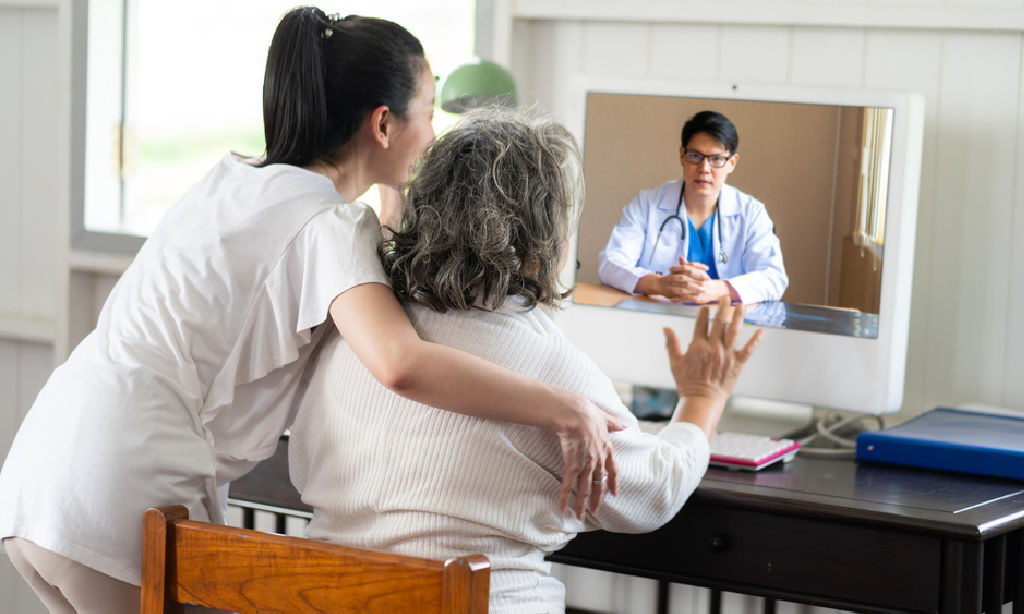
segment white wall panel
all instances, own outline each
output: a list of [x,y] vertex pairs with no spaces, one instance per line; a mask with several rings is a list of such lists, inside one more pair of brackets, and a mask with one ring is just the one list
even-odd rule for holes
[[1024,0],[947,0],[948,6],[961,6],[980,9],[988,7],[1019,7],[1024,6]]
[[[935,208],[933,234],[928,255],[916,264],[916,270],[928,270],[931,282],[922,298],[930,306],[931,322],[926,341],[928,359],[926,379],[930,395],[945,402],[1000,402],[1004,383],[1010,274],[1011,207],[1016,181],[1017,130],[1011,129],[1019,111],[1021,36],[1006,34],[947,34],[943,43],[936,172],[939,183],[934,202]],[[978,58],[999,59],[979,63]]]
[[[1024,312],[1021,308],[1024,303],[1024,100],[1018,100],[1015,183],[1012,194],[1010,215],[1007,225],[1011,230],[1008,287],[1009,295],[1006,305],[1004,305],[1007,337],[1007,344],[1004,366],[1004,383],[1001,406],[1024,410],[1024,362]],[[1024,42],[1022,42],[1019,62],[1021,71],[1018,77],[1018,83],[1024,85]]]
[[58,114],[62,91],[58,80],[60,59],[57,55],[60,47],[57,43],[57,16],[54,10],[24,10],[22,20],[22,56],[24,64],[21,89],[22,105],[21,123],[23,127],[20,149],[23,160],[21,183],[22,214],[20,232],[23,239],[21,247],[21,297],[20,312],[26,315],[53,318],[56,299],[57,251],[65,248],[56,244],[55,222],[58,207],[66,207],[68,203],[59,201],[62,187],[56,178],[59,161],[54,158],[63,150],[61,141],[69,135],[58,134],[58,127],[64,125]]
[[[64,151],[66,135],[58,133],[57,126],[62,125],[57,102],[70,96],[70,92],[57,81],[60,47],[57,38],[57,7],[39,4],[37,8],[11,7],[0,8],[0,82],[6,83],[5,94],[0,97],[0,319],[5,320],[5,334],[22,334],[28,326],[34,329],[26,336],[44,338],[42,320],[54,320],[58,249],[54,221],[63,202],[57,202],[60,191],[59,152]],[[15,432],[52,368],[53,352],[50,344],[0,339],[0,402],[0,459],[5,459]],[[0,613],[41,614],[47,612],[5,557],[0,554]]]
[[790,78],[792,83],[820,86],[859,86],[864,80],[864,31],[860,29],[811,28],[794,28],[792,32],[791,57],[792,64]]
[[648,66],[650,39],[649,25],[643,24],[621,24],[596,22],[583,25],[583,44],[582,67],[585,72],[596,74],[609,74],[638,76],[647,74]]
[[678,24],[654,24],[650,30],[650,49],[649,72],[652,76],[676,78],[685,81],[708,80],[717,80],[721,70],[720,51],[721,29],[717,26],[694,26]]
[[552,23],[537,23],[531,28],[529,50],[525,71],[515,73],[518,82],[527,84],[524,94],[524,102],[529,104],[540,102],[545,109],[552,111],[559,120],[566,121],[564,111],[571,103],[571,88],[570,77],[582,70],[583,26],[577,24],[563,25]]
[[657,612],[657,581],[649,579],[620,574],[609,574],[609,582],[613,588],[612,605],[614,611],[625,612]]
[[[24,416],[49,373],[52,353],[49,345],[0,340],[0,389],[6,392],[0,398],[0,459],[6,458],[13,437]],[[44,614],[46,610],[34,595],[4,555],[0,555],[0,612],[14,614]]]
[[730,81],[752,83],[785,83],[789,81],[791,34],[788,28],[745,26],[722,26],[720,40],[721,78]]
[[669,602],[671,614],[685,614],[709,612],[710,592],[708,589],[678,584],[671,584],[669,591]]
[[0,390],[7,391],[4,395],[0,395],[0,458],[6,458],[11,442],[21,420],[17,400],[19,361],[18,342],[0,340]]
[[939,87],[942,70],[942,33],[907,31],[868,31],[865,40],[865,87],[921,93],[925,101],[925,119],[921,177],[915,246],[915,272],[913,278],[912,301],[904,395],[904,413],[915,415],[937,403],[929,393],[925,378],[928,356],[926,339],[933,327],[929,301],[925,298],[931,282],[931,268],[921,264],[929,258],[935,224],[935,198],[939,188],[936,167],[940,97]]
[[47,614],[47,610],[34,594],[18,573],[5,555],[0,555],[0,595],[3,599],[0,603],[0,614]]
[[522,21],[515,21],[509,29],[510,31],[511,48],[508,52],[508,68],[516,79],[520,100],[529,103],[537,99],[536,93],[527,92],[530,84],[526,76],[532,73],[531,66],[532,48],[535,43],[534,35],[536,31],[534,24]]
[[904,5],[918,5],[924,7],[937,7],[946,5],[949,0],[864,0],[864,3],[870,5],[885,5],[889,4]]
[[20,303],[21,268],[20,263],[21,229],[21,211],[20,176],[22,159],[20,154],[21,132],[21,111],[22,97],[10,93],[19,91],[22,69],[21,10],[0,9],[0,83],[8,84],[7,93],[0,97],[0,317],[9,317],[17,313]]
[[566,603],[577,608],[600,610],[607,610],[615,594],[611,580],[613,574],[602,571],[563,565],[560,578],[566,586]]

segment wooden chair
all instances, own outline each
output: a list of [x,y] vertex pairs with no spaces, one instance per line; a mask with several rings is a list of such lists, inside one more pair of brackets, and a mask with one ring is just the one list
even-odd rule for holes
[[443,562],[330,544],[302,538],[283,536],[189,520],[187,508],[180,506],[147,509],[144,516],[141,613],[181,612],[181,603],[240,612],[320,613],[324,612],[408,614],[475,614],[488,612],[490,562],[482,555],[459,557]]

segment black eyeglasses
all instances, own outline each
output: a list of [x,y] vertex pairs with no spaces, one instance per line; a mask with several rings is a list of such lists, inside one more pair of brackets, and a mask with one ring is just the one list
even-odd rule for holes
[[700,152],[693,150],[685,150],[683,157],[686,162],[692,165],[699,166],[706,158],[711,168],[723,168],[726,164],[735,154],[726,156],[719,154],[706,155]]

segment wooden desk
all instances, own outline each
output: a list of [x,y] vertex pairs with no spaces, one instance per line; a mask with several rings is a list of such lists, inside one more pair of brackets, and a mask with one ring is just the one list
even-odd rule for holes
[[644,295],[634,295],[602,284],[585,282],[578,282],[574,292],[574,301],[581,303],[600,306],[613,306],[621,301],[626,300],[646,302],[658,302]]
[[[676,518],[656,532],[644,535],[620,535],[602,532],[582,534],[550,559],[563,563],[736,592],[866,612],[940,612],[957,613],[998,612],[1002,603],[1024,596],[1024,483],[980,477],[835,460],[798,458],[790,464],[753,473],[712,469]],[[276,456],[231,486],[231,497],[284,508],[304,509],[287,480],[286,445],[283,441]],[[1013,613],[1024,613],[1024,603],[1016,599]]]
[[[676,518],[657,532],[644,535],[583,534],[551,559],[565,563],[786,600],[868,612],[999,612],[1001,604],[1024,595],[1024,539],[1024,483],[839,460],[797,458],[793,463],[753,474],[712,469]],[[1013,612],[1024,612],[1024,603],[1016,600]]]

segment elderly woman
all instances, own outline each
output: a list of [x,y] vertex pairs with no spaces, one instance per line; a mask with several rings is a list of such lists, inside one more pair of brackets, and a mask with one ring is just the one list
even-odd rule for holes
[[545,555],[564,546],[580,531],[602,528],[623,533],[654,530],[675,515],[705,473],[709,457],[708,441],[740,371],[761,336],[756,333],[742,350],[733,350],[742,325],[742,311],[722,303],[710,331],[706,307],[698,318],[694,339],[685,355],[671,331],[666,332],[673,374],[684,399],[673,420],[656,436],[643,433],[615,393],[611,381],[561,334],[547,312],[566,296],[558,286],[558,275],[581,194],[580,156],[572,136],[559,124],[510,111],[489,110],[470,115],[433,145],[409,191],[399,228],[383,246],[382,259],[395,291],[423,339],[455,347],[528,376],[583,394],[601,407],[611,408],[630,426],[612,435],[619,489],[582,521],[560,511],[556,502],[563,468],[557,438],[540,429],[445,412],[402,398],[377,383],[345,341],[337,337],[323,346],[292,432],[290,455],[292,479],[314,512],[308,531],[310,538],[436,559],[481,552],[491,559],[491,612],[563,612],[565,588],[550,574]]

